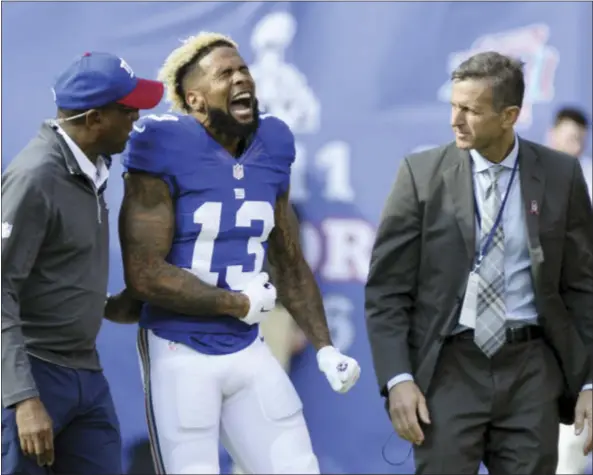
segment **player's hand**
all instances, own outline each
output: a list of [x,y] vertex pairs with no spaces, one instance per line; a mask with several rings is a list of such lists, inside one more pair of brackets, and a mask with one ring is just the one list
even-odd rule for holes
[[320,349],[317,353],[317,360],[320,371],[324,373],[330,385],[334,391],[341,393],[345,393],[352,388],[359,378],[361,370],[357,361],[343,354],[333,346],[327,346]]
[[575,434],[580,435],[583,430],[587,430],[588,434],[583,449],[583,454],[586,456],[592,452],[593,448],[593,390],[585,390],[580,393],[575,408]]
[[39,466],[52,465],[54,461],[53,428],[52,421],[40,399],[35,397],[17,403],[15,412],[16,416],[16,422],[22,451],[25,455],[36,457]]
[[242,292],[248,297],[250,305],[248,313],[242,320],[246,323],[251,325],[262,322],[266,317],[268,313],[275,308],[277,296],[276,288],[269,282],[269,275],[263,271],[253,279]]
[[430,419],[426,401],[424,396],[416,384],[412,381],[405,381],[397,384],[389,390],[389,412],[392,423],[398,435],[404,439],[417,445],[421,445],[424,440],[424,434],[420,426],[418,417],[424,424],[430,424]]

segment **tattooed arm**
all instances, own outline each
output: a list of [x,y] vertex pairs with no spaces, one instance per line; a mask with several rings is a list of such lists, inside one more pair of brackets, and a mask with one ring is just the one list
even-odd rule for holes
[[124,196],[119,218],[119,230],[122,252],[126,285],[135,298],[170,310],[189,315],[231,315],[241,319],[247,315],[250,303],[248,297],[241,293],[228,291],[205,283],[188,271],[168,263],[164,260],[171,248],[175,223],[173,204],[167,184],[159,178],[146,174],[133,172],[126,174]]
[[275,226],[269,237],[269,260],[274,278],[274,283],[278,292],[278,298],[294,319],[317,350],[323,347],[332,345],[322,300],[320,292],[310,268],[304,258],[300,244],[299,230],[297,221],[289,201],[287,192],[278,199],[275,209]]

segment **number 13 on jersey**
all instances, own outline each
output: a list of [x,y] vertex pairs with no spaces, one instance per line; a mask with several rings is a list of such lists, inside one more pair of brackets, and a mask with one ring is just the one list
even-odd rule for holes
[[[264,263],[265,251],[263,244],[267,239],[274,226],[274,209],[268,201],[245,201],[238,209],[235,216],[235,227],[250,228],[254,221],[263,221],[263,228],[260,235],[250,237],[245,243],[245,254],[254,256],[255,261],[253,271],[244,271],[242,265],[231,265],[226,268],[226,282],[230,289],[240,291],[254,277],[261,272]],[[212,271],[212,262],[215,248],[220,231],[224,204],[220,202],[206,202],[197,208],[193,215],[193,223],[201,225],[201,230],[195,242],[192,257],[191,272],[208,284],[217,285],[220,273]]]

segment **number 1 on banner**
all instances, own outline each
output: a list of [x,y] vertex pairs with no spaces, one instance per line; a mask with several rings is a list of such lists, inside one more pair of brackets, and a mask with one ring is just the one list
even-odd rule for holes
[[[350,169],[350,149],[348,143],[341,141],[334,141],[326,144],[315,154],[313,166],[324,173],[323,197],[330,201],[353,202],[355,195],[351,182]],[[303,201],[309,199],[309,191],[307,186],[308,158],[306,149],[300,143],[295,143],[296,157],[292,168],[291,185],[291,200],[296,201]]]

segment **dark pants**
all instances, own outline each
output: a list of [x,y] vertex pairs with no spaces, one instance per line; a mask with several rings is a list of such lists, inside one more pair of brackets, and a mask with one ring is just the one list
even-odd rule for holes
[[557,464],[557,450],[559,426],[558,399],[562,389],[562,374],[553,353],[542,338],[521,343],[508,343],[490,359],[483,354],[471,339],[471,332],[449,339],[444,345],[431,386],[426,396],[432,423],[423,427],[426,442],[415,448],[416,474],[477,474],[482,460],[491,475],[554,475]]
[[14,409],[2,409],[2,474],[75,474],[79,475],[94,474],[121,474],[121,441],[118,421],[108,385],[102,372],[70,369],[45,362],[36,358],[30,357],[33,375],[40,393],[40,397],[53,422],[55,459],[54,464],[51,468],[37,466],[35,458],[25,457],[21,451]]

